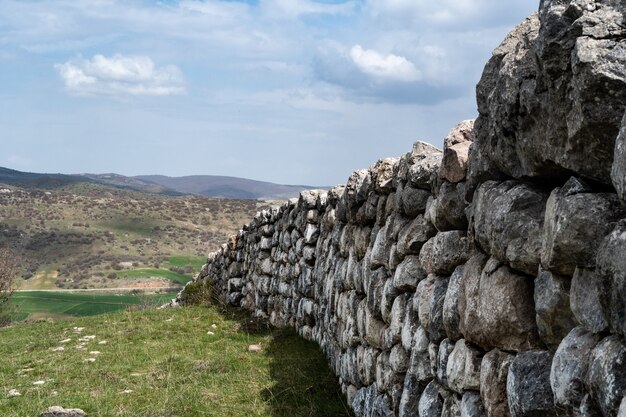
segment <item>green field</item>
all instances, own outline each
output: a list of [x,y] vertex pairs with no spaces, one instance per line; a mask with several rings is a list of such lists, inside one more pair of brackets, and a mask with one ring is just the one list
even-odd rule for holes
[[30,317],[40,319],[49,317],[58,318],[69,316],[89,316],[123,310],[130,306],[134,306],[144,303],[163,303],[174,297],[173,293],[166,294],[144,295],[126,294],[122,295],[95,293],[79,293],[36,291],[16,292],[10,300],[15,309],[14,320],[24,320]]
[[111,272],[116,272],[117,275],[123,277],[125,276],[131,278],[152,278],[150,277],[164,278],[168,279],[176,283],[184,284],[192,280],[192,276],[175,272],[170,270],[151,268],[140,268],[138,269],[127,270],[117,271],[108,271]]
[[190,256],[171,256],[167,262],[163,264],[168,267],[172,266],[175,267],[184,267],[191,266],[197,273],[206,262],[207,258],[206,257]]
[[[149,310],[130,310],[104,315],[50,323],[18,324],[0,331],[0,406],[0,415],[4,417],[36,416],[52,405],[83,409],[89,416],[178,417],[214,416],[219,417],[261,416],[274,417],[323,416],[351,416],[336,380],[327,365],[324,355],[316,344],[301,339],[292,330],[271,328],[261,322],[251,322],[249,315],[210,308],[191,307],[179,309]],[[261,345],[261,352],[250,352],[249,345]],[[9,390],[17,390],[21,396],[8,397]]]

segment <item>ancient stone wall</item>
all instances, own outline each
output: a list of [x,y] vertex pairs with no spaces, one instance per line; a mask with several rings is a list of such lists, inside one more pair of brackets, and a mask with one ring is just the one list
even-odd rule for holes
[[[367,170],[354,171],[345,185],[325,191],[310,191],[274,210],[261,212],[219,251],[210,255],[197,280],[212,282],[227,302],[266,317],[277,326],[294,326],[303,337],[316,341],[325,352],[357,416],[488,416],[492,417],[581,416],[626,417],[626,210],[626,117],[621,121],[626,105],[626,6],[623,0],[589,1],[543,0],[539,12],[517,27],[494,53],[477,88],[479,119],[460,123],[445,139],[444,152],[418,141],[411,152],[397,159],[383,159]],[[177,300],[184,303],[184,291]]]

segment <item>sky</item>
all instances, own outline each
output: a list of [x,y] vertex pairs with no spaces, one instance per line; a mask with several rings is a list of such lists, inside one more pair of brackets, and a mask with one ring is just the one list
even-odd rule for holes
[[423,140],[440,147],[446,134],[459,121],[476,117],[475,86],[492,51],[512,28],[537,9],[538,1],[521,0],[115,0],[1,0],[0,13],[0,166],[33,172],[193,175],[227,175],[287,184],[328,185],[343,184],[353,170],[368,167],[381,158],[399,156],[409,151],[413,142]]

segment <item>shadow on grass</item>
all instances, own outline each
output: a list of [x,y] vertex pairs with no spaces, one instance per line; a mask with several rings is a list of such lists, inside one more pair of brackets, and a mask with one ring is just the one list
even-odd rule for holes
[[265,320],[255,319],[246,311],[222,307],[223,314],[230,318],[239,322],[242,331],[252,334],[271,334],[272,338],[269,346],[264,346],[264,354],[270,357],[270,376],[274,382],[272,387],[263,389],[260,394],[270,407],[271,417],[352,417],[353,415],[340,389],[337,378],[328,366],[326,358],[319,346],[315,343],[303,339],[291,328],[276,328],[272,326]]

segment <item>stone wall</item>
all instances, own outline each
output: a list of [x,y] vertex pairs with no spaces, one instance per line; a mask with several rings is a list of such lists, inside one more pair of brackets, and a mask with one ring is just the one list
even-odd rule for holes
[[[231,305],[241,306],[279,326],[294,326],[303,337],[316,341],[325,352],[357,416],[488,416],[492,417],[581,416],[626,417],[626,210],[626,116],[626,33],[624,0],[543,0],[537,13],[518,26],[494,53],[477,88],[479,119],[460,123],[444,140],[444,152],[418,141],[410,153],[396,159],[383,159],[367,170],[354,171],[345,185],[325,191],[310,191],[274,210],[261,212],[218,252],[211,254],[196,281],[210,281]],[[175,302],[184,304],[184,290]]]

